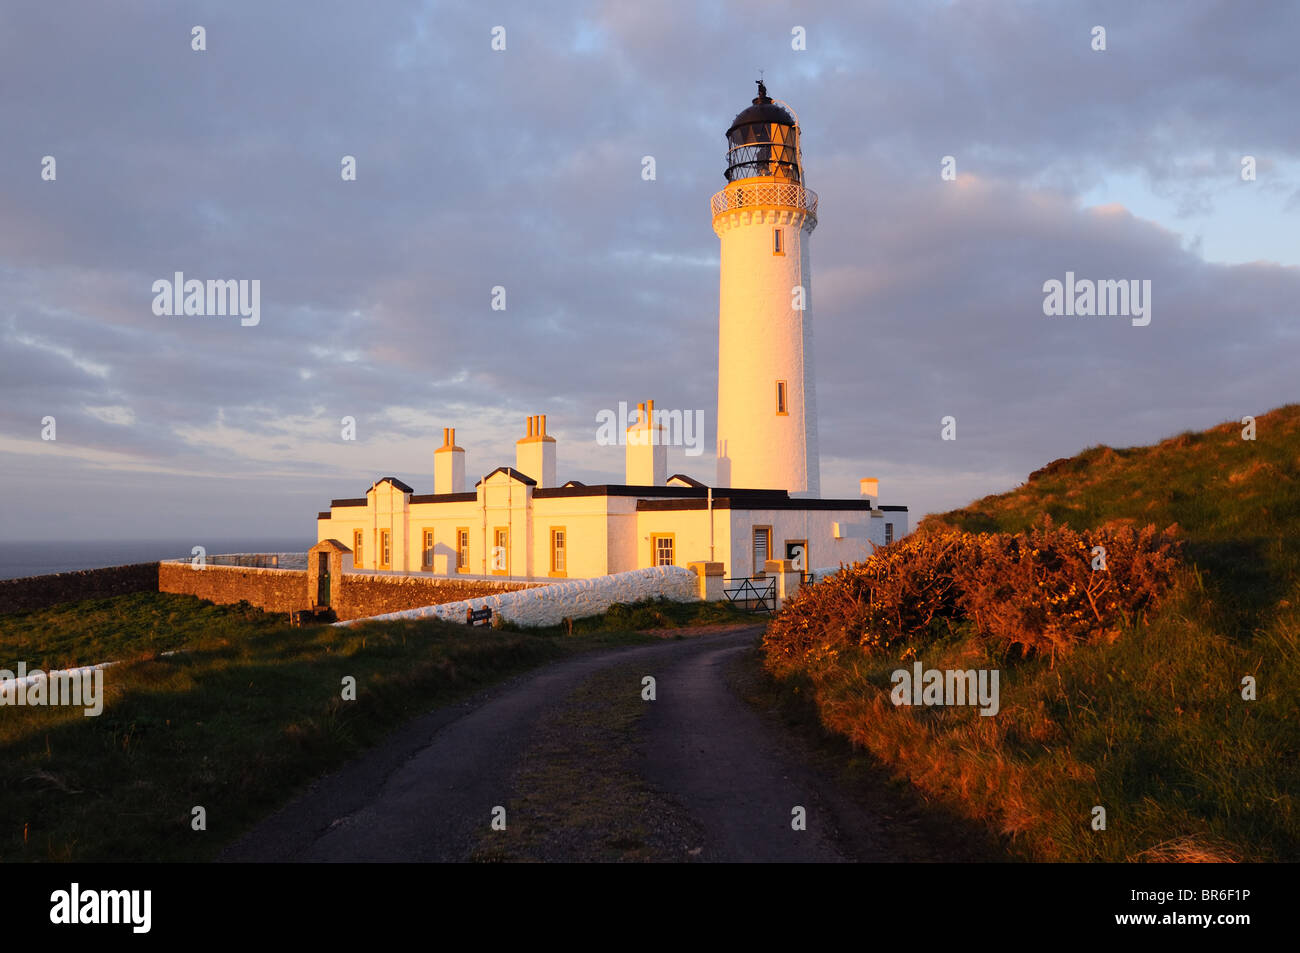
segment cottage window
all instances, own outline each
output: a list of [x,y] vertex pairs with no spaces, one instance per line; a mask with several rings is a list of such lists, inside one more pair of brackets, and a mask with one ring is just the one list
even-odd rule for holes
[[493,550],[491,556],[491,573],[506,575],[509,569],[509,529],[505,527],[496,527],[493,536],[494,541]]
[[754,527],[753,532],[753,575],[759,575],[765,571],[765,565],[770,555],[771,527]]
[[552,575],[562,576],[566,574],[566,531],[563,527],[551,528],[551,565],[550,570]]
[[434,562],[434,530],[429,528],[425,528],[422,534],[422,567],[426,570],[432,570]]

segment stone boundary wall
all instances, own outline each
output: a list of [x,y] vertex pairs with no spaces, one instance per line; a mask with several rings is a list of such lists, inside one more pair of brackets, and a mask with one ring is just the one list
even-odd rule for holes
[[71,603],[94,598],[106,598],[144,591],[158,591],[158,562],[143,563],[35,576],[0,581],[0,614],[42,609],[65,603]]
[[[14,579],[0,581],[0,614],[43,609],[93,598],[107,598],[138,592],[160,592],[190,595],[219,604],[232,604],[245,601],[266,611],[284,613],[309,607],[308,573],[301,569],[276,569],[210,564],[196,571],[188,558]],[[544,589],[572,587],[590,580],[550,583],[353,573],[332,577],[331,605],[340,620],[351,620],[453,603],[458,605],[535,588]]]
[[497,595],[537,587],[536,583],[454,579],[411,576],[395,576],[346,573],[340,578],[332,578],[331,606],[340,620],[352,620],[378,615]]
[[[193,568],[187,560],[159,564],[157,587],[159,591],[193,595],[222,605],[246,601],[267,611],[284,613],[309,607],[308,574],[305,570],[273,569],[208,564],[202,571]],[[525,589],[534,584],[518,582],[475,581],[429,577],[393,576],[377,574],[346,573],[331,578],[331,607],[341,621]]]
[[659,598],[680,602],[699,601],[699,577],[692,570],[681,567],[666,566],[641,569],[594,578],[578,579],[502,594],[393,612],[364,619],[342,620],[335,625],[348,625],[363,621],[379,621],[397,619],[439,619],[464,623],[467,609],[491,608],[495,616],[525,627],[540,627],[558,625],[566,618],[580,618],[603,613],[616,603],[633,603]]
[[306,570],[268,569],[207,564],[203,569],[194,569],[189,560],[159,563],[155,589],[160,592],[191,595],[219,604],[232,604],[245,601],[266,611],[286,613],[307,607],[307,575]]

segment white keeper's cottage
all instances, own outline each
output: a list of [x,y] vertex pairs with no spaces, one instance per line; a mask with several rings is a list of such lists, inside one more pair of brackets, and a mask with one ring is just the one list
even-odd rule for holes
[[434,492],[422,495],[394,476],[380,479],[360,498],[335,500],[317,519],[318,541],[334,539],[351,548],[353,567],[361,570],[538,579],[592,577],[652,566],[719,562],[726,577],[763,575],[768,560],[792,560],[796,569],[828,568],[865,558],[871,550],[909,532],[907,507],[877,505],[877,480],[862,480],[858,499],[821,499],[812,337],[810,236],[817,223],[817,195],[805,187],[798,122],[787,107],[768,97],[760,81],[757,96],[728,128],[727,186],[711,198],[712,222],[721,244],[716,480],[712,487],[682,474],[668,476],[664,419],[647,400],[627,433],[625,483],[595,486],[556,482],[556,439],[546,433],[546,415],[527,418],[526,434],[517,441],[515,465],[498,467],[467,489],[463,451],[449,427],[434,455]]

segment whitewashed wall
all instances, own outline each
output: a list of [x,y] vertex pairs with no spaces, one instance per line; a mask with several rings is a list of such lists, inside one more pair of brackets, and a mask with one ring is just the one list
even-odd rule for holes
[[467,609],[491,608],[494,615],[524,627],[541,627],[561,624],[564,618],[580,618],[603,613],[616,603],[632,603],[659,598],[680,602],[698,601],[698,578],[692,570],[683,567],[668,566],[641,569],[594,578],[570,580],[536,588],[385,614],[368,618],[335,623],[339,626],[349,626],[360,622],[405,619],[439,619],[464,623]]

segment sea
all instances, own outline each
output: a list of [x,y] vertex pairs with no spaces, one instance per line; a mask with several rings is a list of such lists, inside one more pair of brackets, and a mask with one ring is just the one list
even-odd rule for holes
[[261,538],[243,537],[223,539],[199,539],[191,537],[182,540],[145,540],[0,542],[0,580],[177,558],[191,558],[194,545],[203,545],[208,556],[236,553],[306,553],[316,541],[310,538],[286,537]]

